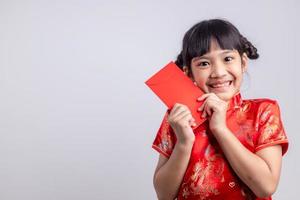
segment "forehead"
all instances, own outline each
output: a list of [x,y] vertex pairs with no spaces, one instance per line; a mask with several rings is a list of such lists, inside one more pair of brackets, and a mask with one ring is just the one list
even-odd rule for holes
[[209,52],[206,53],[201,56],[198,56],[192,59],[208,58],[207,57],[221,56],[225,54],[232,53],[236,53],[239,51],[232,49],[222,49],[218,43],[215,39],[211,39],[209,48]]

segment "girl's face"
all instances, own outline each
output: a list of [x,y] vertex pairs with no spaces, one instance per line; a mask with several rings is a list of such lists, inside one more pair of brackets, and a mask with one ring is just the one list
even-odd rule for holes
[[206,93],[214,93],[221,99],[225,101],[229,101],[240,89],[242,83],[243,75],[247,68],[248,59],[245,53],[241,56],[237,50],[226,50],[221,49],[216,41],[212,39],[209,52],[199,57],[194,57],[191,61],[191,73],[188,72],[188,69],[185,65],[184,70],[185,74],[190,74],[191,78],[200,89]]

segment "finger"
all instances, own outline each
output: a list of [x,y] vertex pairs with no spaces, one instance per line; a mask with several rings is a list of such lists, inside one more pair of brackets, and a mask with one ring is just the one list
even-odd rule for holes
[[[207,97],[203,103],[198,109],[198,111],[203,111],[206,105],[208,100],[209,100],[210,97],[208,96]],[[205,94],[207,95],[209,94]]]
[[201,117],[205,118],[206,117],[211,116],[212,112],[211,111],[212,100],[213,101],[212,99],[206,99],[205,104],[203,108],[203,112],[201,116]]
[[185,106],[180,106],[177,110],[173,115],[174,118],[176,118],[185,113],[191,113],[191,111]]
[[208,96],[209,96],[210,93],[206,93],[208,94],[204,94],[197,99],[197,101],[202,101],[203,100]]
[[204,111],[201,116],[203,118],[205,118],[207,114],[206,115],[206,111]]
[[215,93],[211,93],[212,97],[214,97],[218,100],[220,100],[220,99]]
[[194,127],[197,125],[195,122],[191,125]]
[[195,119],[193,117],[193,115],[191,119],[189,119],[189,122],[193,123],[194,121],[195,123]]
[[179,109],[178,112],[179,113],[174,113],[175,115],[174,116],[177,120],[179,118],[180,119],[184,117],[184,116],[188,114],[192,115],[191,111],[187,108],[183,107]]
[[201,113],[199,113],[201,116],[201,118],[205,118],[205,111],[206,113],[205,109],[206,105],[206,101],[205,101],[202,106],[201,112],[200,110],[199,112]]
[[189,125],[192,126],[196,126],[196,122],[194,118],[192,117],[189,121]]
[[211,115],[210,108],[211,104],[211,100],[212,99],[208,100],[207,99],[206,104],[203,110],[204,110],[205,116],[210,116]]
[[203,119],[204,117],[203,118],[205,111],[206,101],[200,106],[202,107],[199,107],[197,111],[199,112],[199,116],[200,114]]
[[197,124],[194,122],[196,121],[192,119],[194,119],[192,115],[190,114],[188,114],[184,116],[181,118],[181,120],[186,121],[188,121],[188,123],[191,127],[193,124]]
[[206,102],[204,102],[198,109],[198,111],[202,111],[204,109]]
[[205,107],[206,105],[207,107],[207,102],[211,100],[213,97],[212,98],[211,93],[209,93],[210,95],[206,98],[204,102],[198,109],[198,111],[203,111]]
[[212,108],[208,108],[207,111],[206,111],[208,116],[211,116],[212,114]]
[[188,121],[192,119],[192,116],[190,111],[186,110],[182,112],[173,119],[177,120],[181,120],[185,118],[187,118]]
[[175,103],[170,113],[170,115],[174,115],[177,111],[178,113],[179,108],[180,109],[182,105],[183,104]]
[[211,116],[215,110],[216,109],[216,105],[220,102],[217,100],[212,98],[208,100],[206,104],[206,107],[204,108],[208,116]]

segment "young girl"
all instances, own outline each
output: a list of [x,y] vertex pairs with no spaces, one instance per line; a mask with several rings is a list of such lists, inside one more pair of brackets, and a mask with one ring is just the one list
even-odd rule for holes
[[276,191],[280,176],[282,156],[287,151],[288,141],[282,123],[278,104],[275,100],[267,99],[252,99],[248,100],[242,99],[240,91],[243,75],[247,71],[248,59],[258,59],[257,49],[229,22],[219,19],[213,19],[200,22],[187,31],[184,37],[182,50],[178,57],[176,63],[184,72],[205,94],[196,100],[204,102],[198,110],[202,117],[208,119],[193,131],[195,123],[190,111],[187,106],[178,103],[166,113],[152,146],[156,150],[160,153],[158,162],[153,181],[158,199],[165,200],[177,199],[200,200],[208,199],[213,200],[272,199],[271,195]]

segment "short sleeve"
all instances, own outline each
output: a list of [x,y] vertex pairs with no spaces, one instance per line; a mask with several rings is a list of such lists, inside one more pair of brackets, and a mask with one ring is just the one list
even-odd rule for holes
[[169,124],[167,119],[168,117],[168,113],[167,111],[158,130],[155,138],[153,142],[152,147],[154,149],[168,158],[170,157],[173,150],[176,142],[176,138],[175,134],[173,130]]
[[283,125],[281,118],[279,104],[275,101],[269,101],[262,103],[260,110],[258,114],[259,119],[258,120],[258,131],[257,140],[256,144],[255,151],[256,152],[266,147],[272,146],[274,145],[278,145],[278,144],[282,146],[282,155],[283,155],[287,152],[288,146],[288,141]]

